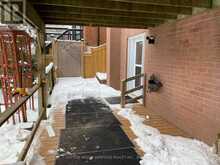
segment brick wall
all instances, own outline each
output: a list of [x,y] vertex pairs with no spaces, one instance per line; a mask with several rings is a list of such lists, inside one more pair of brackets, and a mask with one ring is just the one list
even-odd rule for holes
[[[215,141],[217,133],[220,133],[220,27],[220,9],[209,11],[172,23],[168,23],[149,30],[149,33],[156,36],[156,41],[155,45],[146,45],[145,58],[145,70],[148,75],[154,73],[162,82],[164,86],[158,93],[148,93],[147,102],[147,107],[150,109],[158,112],[171,122],[183,129],[191,135],[204,141],[211,144]],[[127,42],[127,38],[132,32],[128,33],[122,30],[122,46]],[[121,60],[121,77],[126,77],[126,66],[124,66],[124,60]],[[127,59],[126,46],[121,47],[121,59]]]

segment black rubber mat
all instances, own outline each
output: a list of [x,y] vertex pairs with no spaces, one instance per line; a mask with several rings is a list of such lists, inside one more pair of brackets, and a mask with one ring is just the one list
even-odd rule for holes
[[71,154],[78,153],[76,154],[82,153],[86,153],[103,151],[108,150],[117,150],[123,148],[128,148],[133,147],[133,145],[127,136],[119,126],[115,126],[113,127],[107,127],[109,128],[103,127],[79,128],[61,130],[61,132],[59,148],[61,148],[66,152],[73,153]]
[[[110,104],[120,104],[121,102],[121,97],[108,97],[104,99]],[[129,96],[126,96],[127,103],[138,103],[138,101],[137,100],[133,101],[130,99],[133,99]]]
[[56,161],[56,165],[139,165],[139,163],[140,159],[136,153],[133,149],[123,149],[125,150],[108,151],[92,153],[77,155],[78,154],[74,155],[62,154],[58,155]]
[[81,104],[79,105],[84,104],[88,104],[86,105],[91,104],[101,104],[105,105],[105,103],[100,99],[95,98],[91,97],[83,99],[76,99],[68,101],[68,104],[72,105]]
[[98,100],[93,98],[89,98],[87,99],[81,99],[69,101],[66,107],[66,129],[61,130],[59,146],[58,151],[57,149],[56,165],[122,165],[139,165],[139,158],[136,153],[133,149],[133,145],[121,128],[120,123],[117,119],[112,113],[110,107],[105,104],[102,100]]
[[65,124],[66,128],[79,127],[85,127],[89,128],[90,127],[99,126],[108,127],[114,125],[119,125],[121,124],[115,116],[111,113],[94,113],[80,114],[76,114],[68,113],[67,115],[66,113],[66,117]]
[[106,105],[106,104],[99,100],[96,101],[95,99],[91,98],[90,99],[92,100],[87,99],[83,100],[83,99],[69,101],[67,105],[66,106],[66,114],[71,113],[77,114],[88,113],[111,113],[110,107]]

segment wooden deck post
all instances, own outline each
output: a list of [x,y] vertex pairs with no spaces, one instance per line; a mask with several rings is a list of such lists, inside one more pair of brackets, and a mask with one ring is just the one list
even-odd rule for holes
[[125,106],[125,97],[126,85],[126,81],[122,80],[121,83],[121,107],[124,108]]
[[145,72],[143,79],[143,105],[146,106],[146,91],[147,93],[146,89],[147,81],[147,76]]
[[38,75],[39,81],[42,85],[41,90],[39,90],[38,95],[38,100],[39,114],[40,116],[41,112],[44,112],[43,117],[43,119],[46,119],[46,111],[47,99],[47,95],[45,83],[46,83],[45,74],[45,57],[43,53],[44,49],[44,32],[38,30],[37,37],[37,47],[36,51],[38,62]]

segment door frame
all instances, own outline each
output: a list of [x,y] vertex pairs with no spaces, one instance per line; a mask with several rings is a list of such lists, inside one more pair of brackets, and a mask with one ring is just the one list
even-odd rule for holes
[[[145,47],[146,41],[145,43],[146,34],[145,32],[134,36],[128,37],[128,41],[127,46],[128,44],[127,62],[127,77],[130,77],[135,75],[136,61],[136,43],[140,41],[143,41],[142,59],[142,68],[141,72],[144,73],[145,56]],[[133,81],[129,82],[128,83],[127,88],[130,89],[135,87],[135,82]]]

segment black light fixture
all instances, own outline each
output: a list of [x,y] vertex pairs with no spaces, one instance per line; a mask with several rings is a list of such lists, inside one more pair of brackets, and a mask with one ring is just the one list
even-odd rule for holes
[[154,44],[155,42],[155,36],[151,35],[149,36],[147,36],[146,39],[146,41],[147,39],[149,44]]

